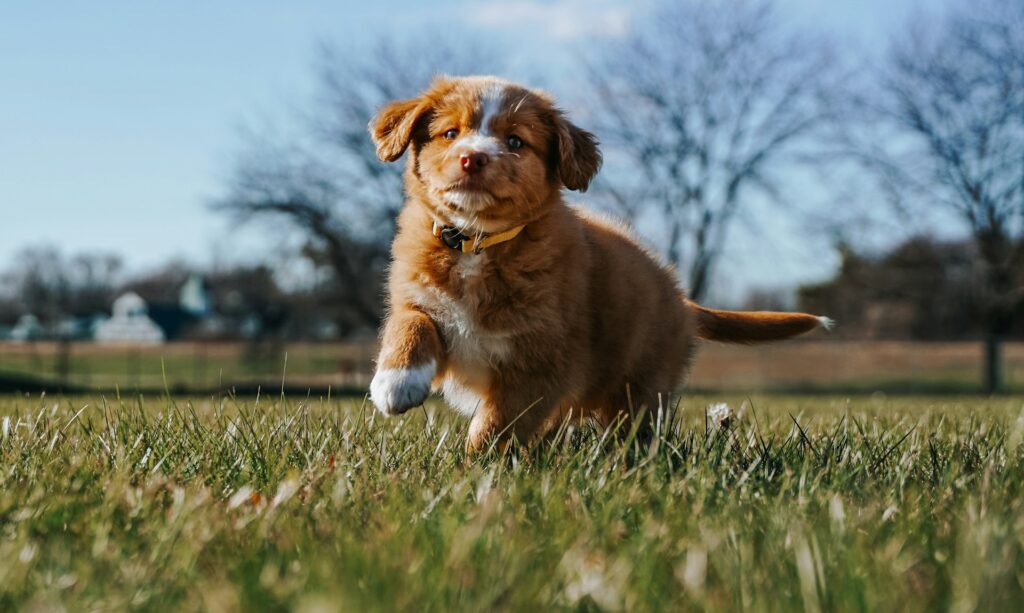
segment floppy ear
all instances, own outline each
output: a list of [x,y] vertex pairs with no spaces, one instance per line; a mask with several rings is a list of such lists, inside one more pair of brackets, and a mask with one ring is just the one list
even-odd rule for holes
[[382,161],[391,162],[401,157],[409,144],[415,124],[426,109],[426,105],[421,98],[411,99],[391,102],[382,108],[371,122],[370,131],[378,156]]
[[582,192],[586,191],[591,181],[598,171],[602,162],[602,156],[598,147],[598,141],[595,135],[574,125],[560,112],[556,111],[554,117],[557,147],[556,167],[560,178],[566,188]]

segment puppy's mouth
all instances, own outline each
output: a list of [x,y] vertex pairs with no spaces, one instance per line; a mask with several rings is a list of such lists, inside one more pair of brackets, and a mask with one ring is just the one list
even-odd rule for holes
[[489,207],[494,201],[494,196],[488,188],[485,181],[474,175],[470,175],[451,182],[441,190],[442,196],[447,203],[457,209],[468,212],[479,211]]
[[445,188],[444,192],[464,192],[489,193],[486,187],[486,181],[477,175],[469,175],[452,182]]

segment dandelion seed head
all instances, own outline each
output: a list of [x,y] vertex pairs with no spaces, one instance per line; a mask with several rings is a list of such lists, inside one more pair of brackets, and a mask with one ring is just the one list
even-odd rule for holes
[[713,424],[721,428],[729,427],[732,417],[732,408],[726,403],[715,403],[707,407],[707,412],[708,420]]

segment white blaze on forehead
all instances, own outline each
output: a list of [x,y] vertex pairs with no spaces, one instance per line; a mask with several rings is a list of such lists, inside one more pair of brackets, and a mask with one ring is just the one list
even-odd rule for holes
[[493,119],[500,110],[501,101],[503,100],[506,86],[499,83],[489,85],[485,88],[481,97],[481,118],[479,128],[479,133],[489,136],[494,136],[491,127]]
[[492,130],[493,119],[501,110],[501,103],[505,97],[506,85],[502,83],[491,83],[484,88],[480,98],[480,121],[476,132],[457,139],[453,145],[456,151],[477,151],[498,156],[501,152],[501,143]]

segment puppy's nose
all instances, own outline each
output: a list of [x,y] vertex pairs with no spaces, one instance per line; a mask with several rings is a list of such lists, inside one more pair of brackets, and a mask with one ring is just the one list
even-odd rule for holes
[[464,153],[460,155],[460,163],[463,170],[464,171],[471,174],[476,173],[489,163],[489,158],[487,154],[482,152],[473,152],[469,153]]

